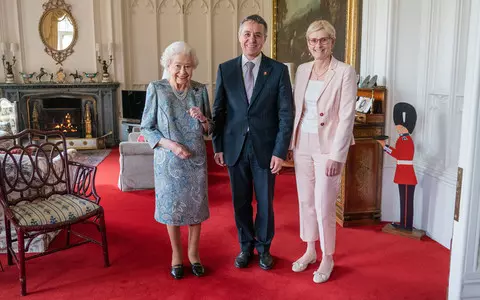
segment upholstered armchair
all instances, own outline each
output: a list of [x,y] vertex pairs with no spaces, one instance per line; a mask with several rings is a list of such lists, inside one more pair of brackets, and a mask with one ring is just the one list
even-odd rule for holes
[[[35,130],[24,130],[18,134],[0,137],[0,203],[4,210],[6,243],[7,247],[7,265],[17,264],[20,273],[21,295],[26,295],[26,261],[45,255],[91,242],[102,246],[104,265],[109,267],[109,262],[106,231],[103,208],[99,205],[100,199],[95,190],[95,181],[96,167],[88,166],[70,161],[67,155],[67,146],[64,135],[60,131],[43,132]],[[29,250],[30,243],[36,236],[57,231],[65,232],[65,244],[61,247],[26,257],[25,252]],[[74,224],[87,223],[95,225],[100,232],[101,242],[73,230]],[[72,234],[80,238],[80,241],[72,243],[70,238]],[[11,234],[11,226],[15,229],[17,235],[14,239]],[[18,253],[16,253],[13,245],[16,241],[18,245]]]
[[[36,236],[31,239],[26,239],[25,243],[30,245],[26,250],[27,253],[39,253],[47,251],[49,245],[57,235],[60,232],[55,231],[53,232],[49,232],[42,234]],[[7,253],[6,236],[5,226],[4,209],[0,204],[0,253]],[[72,149],[67,149],[67,154],[69,161],[73,159],[77,153],[75,149],[71,148]],[[62,160],[57,159],[53,162],[55,163],[54,168],[59,168],[62,163]],[[16,240],[17,232],[11,227],[11,234],[12,240]],[[15,252],[17,251],[17,242],[13,242],[12,247]],[[0,159],[3,158],[3,154],[0,154]]]
[[119,146],[120,158],[119,157],[120,167],[120,171],[118,183],[119,190],[128,191],[146,189],[154,189],[154,165],[153,163],[154,151],[147,142],[140,142],[138,141],[140,134],[139,132],[133,132],[129,134],[127,142],[121,142]]

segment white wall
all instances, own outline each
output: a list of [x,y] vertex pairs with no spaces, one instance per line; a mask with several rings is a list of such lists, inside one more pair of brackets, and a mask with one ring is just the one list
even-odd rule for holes
[[[400,102],[409,102],[417,108],[418,120],[413,136],[416,146],[415,165],[418,181],[415,193],[415,203],[414,226],[427,231],[427,235],[449,248],[452,235],[456,177],[459,152],[459,142],[464,89],[467,39],[470,12],[468,9],[470,1],[432,0],[364,0],[364,7],[361,75],[378,74],[388,90],[387,115],[387,134],[392,137],[396,136],[392,118],[393,104]],[[399,217],[398,187],[393,182],[395,161],[389,156],[385,154],[383,180],[382,207],[382,219],[386,221],[398,221]]]
[[[95,43],[101,44],[101,59],[108,57],[108,43],[114,43],[114,60],[109,72],[114,81],[120,82],[120,89],[142,89],[151,81],[161,78],[162,70],[159,60],[163,50],[170,42],[184,39],[196,49],[200,62],[193,79],[207,84],[211,97],[214,90],[218,64],[239,55],[240,51],[237,35],[239,22],[246,16],[254,13],[263,15],[270,25],[272,17],[272,1],[251,0],[95,0],[66,0],[72,7],[72,14],[78,24],[78,40],[74,47],[74,53],[63,62],[63,68],[66,73],[102,71],[96,59]],[[14,69],[17,82],[21,82],[18,71],[31,73],[43,67],[50,73],[55,73],[59,67],[53,59],[45,53],[38,31],[38,24],[43,12],[42,4],[49,0],[0,0],[0,42],[20,44],[20,52],[16,54],[18,60]],[[117,97],[119,101],[117,116],[121,118],[121,97]],[[270,54],[270,39],[264,47],[265,53]],[[0,81],[5,82],[4,74],[0,71]]]
[[[124,58],[125,83],[127,88],[139,89],[152,80],[161,77],[162,71],[159,61],[162,52],[171,42],[183,39],[196,49],[200,63],[194,74],[194,79],[208,85],[211,95],[214,88],[218,64],[239,55],[239,49],[237,35],[239,22],[246,16],[254,13],[264,15],[271,19],[271,2],[255,0],[237,0],[233,1],[221,0],[165,1],[145,1],[124,1],[122,6],[124,23],[123,40],[120,44],[125,53]],[[269,53],[269,44],[264,50]]]

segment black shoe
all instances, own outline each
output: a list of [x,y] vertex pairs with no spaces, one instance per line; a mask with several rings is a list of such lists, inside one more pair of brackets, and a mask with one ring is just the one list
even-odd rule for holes
[[243,268],[247,267],[250,261],[252,260],[253,256],[253,252],[243,251],[239,253],[235,260],[235,267],[239,268]]
[[200,277],[204,275],[205,274],[205,270],[202,264],[198,262],[194,263],[193,263],[191,267],[192,268],[192,272],[195,276]]
[[170,273],[173,278],[175,279],[179,279],[183,278],[184,274],[184,268],[183,264],[178,264],[173,266],[172,265]]
[[413,228],[409,227],[404,227],[400,224],[395,223],[391,223],[391,224],[395,229],[407,231],[412,231]]
[[265,252],[260,254],[259,266],[263,269],[266,270],[270,270],[273,266],[274,262],[273,258],[269,252]]

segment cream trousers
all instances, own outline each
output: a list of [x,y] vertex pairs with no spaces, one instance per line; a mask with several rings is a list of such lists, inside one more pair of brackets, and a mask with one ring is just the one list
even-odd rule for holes
[[303,241],[307,242],[311,242],[319,240],[323,255],[332,255],[335,250],[336,226],[336,201],[340,183],[341,176],[327,177],[325,173],[328,155],[320,153],[320,148],[318,135],[314,133],[305,133],[299,130],[298,137],[294,151],[294,157],[296,178],[299,203],[300,227],[300,236]]

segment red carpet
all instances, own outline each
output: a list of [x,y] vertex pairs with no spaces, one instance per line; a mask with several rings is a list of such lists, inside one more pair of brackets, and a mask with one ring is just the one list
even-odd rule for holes
[[[336,266],[329,282],[319,285],[312,283],[313,272],[319,265],[312,265],[304,273],[292,273],[291,262],[303,253],[304,245],[299,238],[298,211],[294,174],[283,174],[278,177],[275,201],[276,223],[276,234],[271,251],[276,260],[274,270],[264,271],[257,266],[258,258],[249,268],[240,270],[234,267],[233,260],[239,250],[233,216],[227,172],[210,164],[209,190],[211,218],[204,223],[201,242],[201,257],[209,275],[203,278],[196,278],[189,271],[184,279],[176,281],[168,274],[171,254],[168,237],[164,226],[153,221],[154,191],[146,191],[123,193],[116,187],[119,170],[118,149],[114,149],[107,159],[100,164],[97,176],[97,189],[102,198],[101,204],[105,207],[111,264],[109,268],[103,268],[101,248],[95,245],[86,245],[27,262],[27,279],[28,299],[266,299],[427,299],[445,299],[448,281],[448,269],[450,252],[432,240],[418,241],[382,233],[380,226],[349,228],[338,228],[337,251],[335,257]],[[6,266],[6,255],[0,255],[5,271],[0,273],[0,299],[19,299],[18,273],[16,266]],[[85,230],[92,231],[88,226]]]

